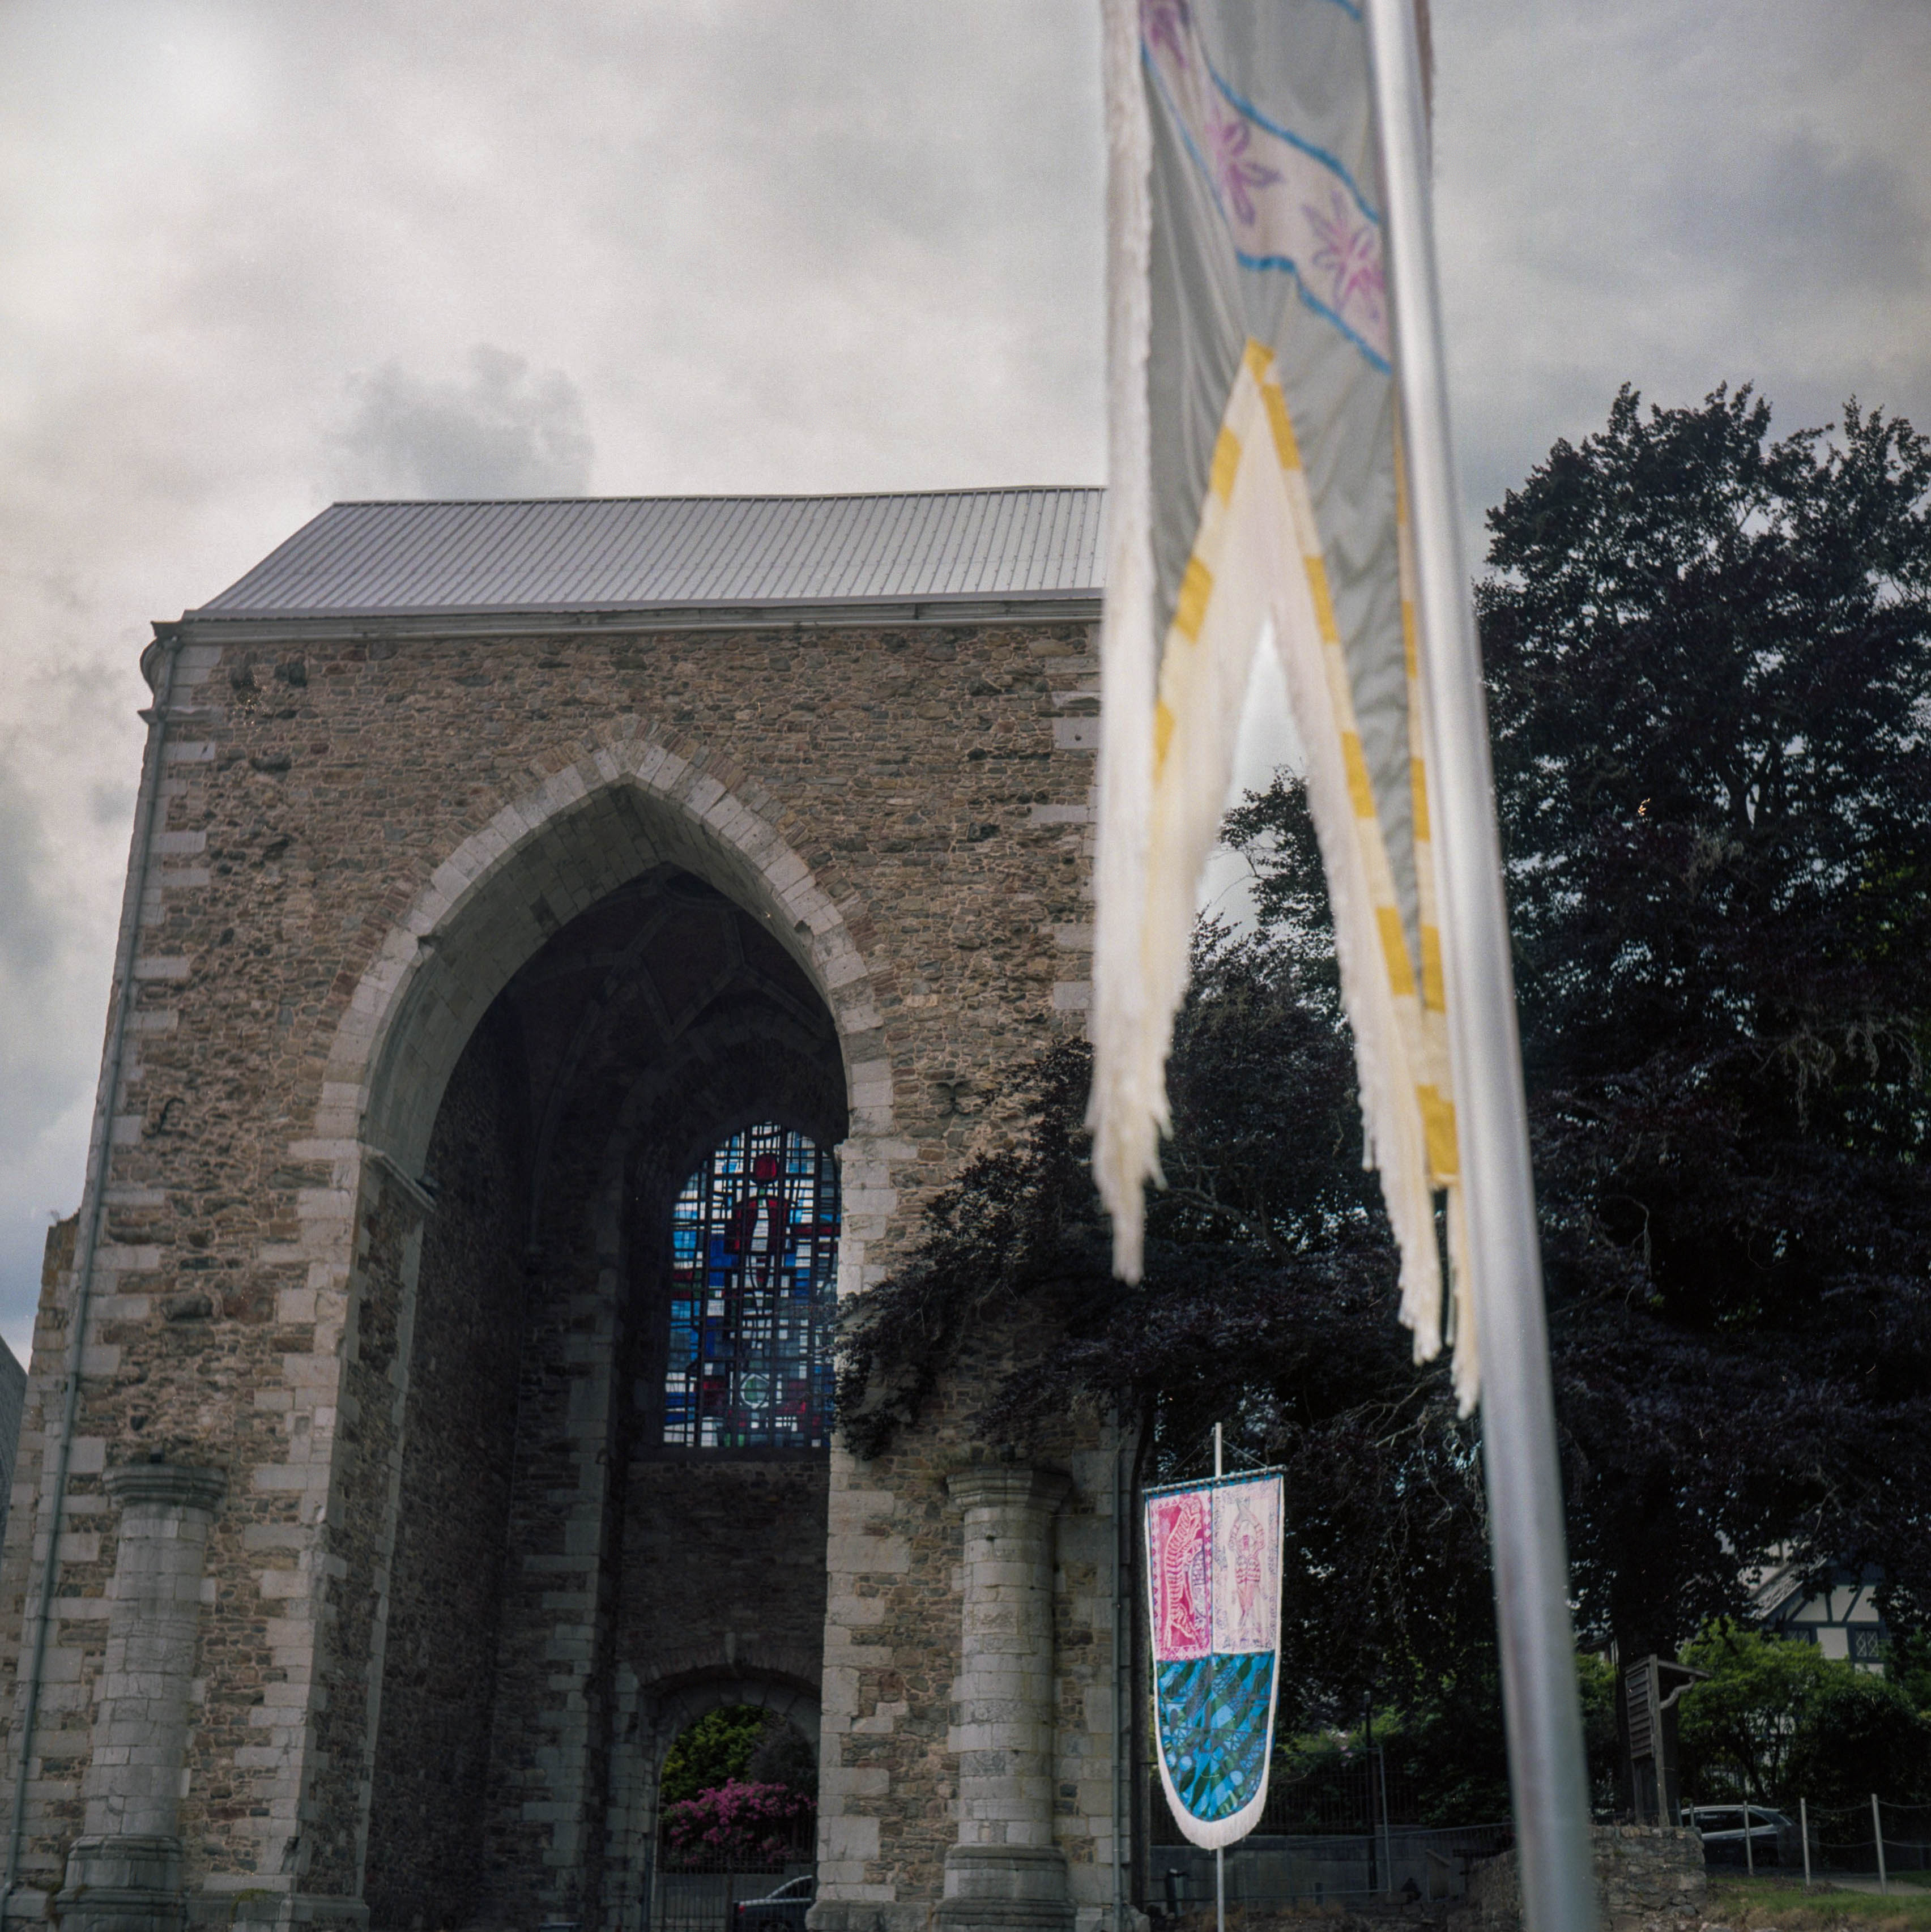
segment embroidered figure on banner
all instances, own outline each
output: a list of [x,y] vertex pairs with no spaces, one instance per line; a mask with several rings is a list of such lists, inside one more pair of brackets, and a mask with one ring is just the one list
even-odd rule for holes
[[1174,1659],[1202,1658],[1209,1654],[1211,1643],[1209,1562],[1211,1554],[1210,1513],[1205,1498],[1200,1492],[1185,1492],[1150,1504],[1158,1528],[1149,1538],[1153,1556],[1157,1653]]
[[1146,1529],[1158,1755],[1162,1784],[1176,1821],[1190,1841],[1210,1850],[1234,1843],[1254,1828],[1266,1801],[1276,1700],[1282,1540],[1282,1482],[1278,1474],[1260,1472],[1146,1492]]

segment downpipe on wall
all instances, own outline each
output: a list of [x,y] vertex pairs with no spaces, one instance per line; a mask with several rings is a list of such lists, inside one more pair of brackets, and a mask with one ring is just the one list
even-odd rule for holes
[[140,714],[149,725],[141,779],[136,800],[128,878],[118,935],[102,1074],[95,1112],[90,1162],[77,1240],[63,1411],[56,1450],[46,1550],[35,1603],[25,1695],[22,1702],[4,1880],[0,1881],[0,1924],[4,1924],[20,1880],[29,1769],[32,1756],[53,1597],[59,1571],[59,1551],[72,1444],[77,1420],[83,1353],[96,1260],[104,1222],[115,1109],[122,1083],[133,987],[132,970],[139,938],[168,723],[168,712],[181,639],[178,626],[156,626],[159,661],[151,682],[155,703]]

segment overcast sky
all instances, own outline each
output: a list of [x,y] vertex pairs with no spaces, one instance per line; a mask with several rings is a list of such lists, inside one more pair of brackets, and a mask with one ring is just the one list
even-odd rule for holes
[[[1103,480],[1097,0],[0,0],[0,1333],[24,1353],[47,1221],[78,1201],[140,744],[137,656],[150,621],[206,601],[332,497],[372,495],[844,490]],[[1926,0],[1436,0],[1438,204],[1461,454],[1473,515],[1563,436],[1587,434],[1626,378],[1660,402],[1693,401],[1720,380],[1755,380],[1786,428],[1828,420],[1848,393],[1930,424],[1931,5]]]

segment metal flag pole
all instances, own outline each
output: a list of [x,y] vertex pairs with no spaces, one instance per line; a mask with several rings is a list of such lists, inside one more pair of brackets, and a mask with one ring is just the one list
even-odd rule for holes
[[[1218,1846],[1215,1850],[1216,1909],[1216,1932],[1225,1932],[1224,1909],[1224,1849]],[[1223,1448],[1222,1425],[1216,1422],[1213,1429],[1214,1460],[1214,1479],[1218,1483],[1223,1476]]]
[[1479,656],[1461,542],[1433,244],[1425,118],[1414,0],[1367,0],[1392,274],[1391,301],[1416,557],[1431,796],[1461,1162],[1482,1364],[1482,1454],[1488,1498],[1508,1749],[1527,1932],[1593,1932],[1596,1922],[1587,1786],[1577,1695],[1554,1420],[1510,958]]

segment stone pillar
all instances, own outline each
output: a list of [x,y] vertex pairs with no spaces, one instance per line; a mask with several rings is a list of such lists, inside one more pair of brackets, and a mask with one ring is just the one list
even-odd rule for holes
[[122,1510],[89,1769],[83,1783],[85,1826],[68,1856],[65,1888],[54,1902],[65,1932],[176,1932],[183,1918],[182,1848],[176,1829],[187,1734],[189,1691],[196,1661],[203,1574],[208,1534],[226,1482],[216,1472],[139,1463],[110,1468],[104,1480]]
[[1067,1476],[1017,1464],[978,1466],[949,1478],[950,1495],[965,1512],[961,1659],[950,1744],[959,1758],[958,1840],[946,1855],[941,1925],[963,1932],[1068,1932],[1074,1921],[1065,1855],[1054,1843],[1053,1793],[1054,1764],[1053,1514],[1071,1487]]

